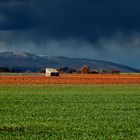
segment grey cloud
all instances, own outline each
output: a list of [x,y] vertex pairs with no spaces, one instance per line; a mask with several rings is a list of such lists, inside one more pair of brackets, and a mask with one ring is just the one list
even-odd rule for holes
[[[17,52],[24,51],[41,55],[65,56],[70,57],[87,58],[103,60],[111,61],[128,65],[139,68],[139,62],[140,42],[140,33],[133,32],[131,36],[130,35],[126,36],[127,35],[120,32],[115,34],[110,38],[111,37],[104,38],[100,38],[96,43],[92,43],[86,40],[74,39],[75,38],[60,40],[54,39],[50,39],[50,38],[43,42],[39,42],[39,43],[32,40],[28,40],[25,38],[21,38],[17,41],[14,41],[15,35],[11,32],[7,33],[3,33],[2,37],[7,38],[6,40],[2,39],[0,42],[0,45],[1,51],[7,51],[5,50]],[[14,38],[9,42],[5,41],[11,36]],[[9,34],[9,36],[6,35]]]
[[140,51],[139,35],[140,31],[140,1],[138,0],[0,0],[0,50],[3,51],[9,50],[18,51],[27,51],[35,53],[44,53],[54,55],[60,55],[72,57],[84,57],[114,61],[128,64],[133,65],[138,67],[138,59]]
[[11,7],[11,1],[7,2],[9,6],[4,6],[4,4],[0,7],[3,7],[1,11],[2,12],[11,19],[7,24],[7,26],[3,29],[9,28],[10,24],[12,29],[16,29],[16,27],[19,29],[24,29],[29,25],[28,29],[33,28],[37,31],[39,30],[40,36],[49,36],[57,38],[69,37],[73,36],[78,38],[85,38],[89,40],[95,40],[102,35],[106,36],[112,34],[112,32],[116,32],[118,30],[122,30],[126,31],[133,30],[139,30],[139,26],[140,20],[139,21],[140,8],[139,10],[140,2],[137,0],[125,0],[121,1],[119,0],[115,1],[107,0],[99,0],[101,1],[93,0],[54,0],[39,0],[41,1],[35,0],[22,0],[20,1],[13,1],[15,6]]

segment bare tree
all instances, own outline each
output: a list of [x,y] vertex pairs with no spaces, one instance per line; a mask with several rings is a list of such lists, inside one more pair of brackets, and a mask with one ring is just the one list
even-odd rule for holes
[[90,71],[90,69],[88,65],[85,65],[80,68],[80,72],[83,74],[88,74]]

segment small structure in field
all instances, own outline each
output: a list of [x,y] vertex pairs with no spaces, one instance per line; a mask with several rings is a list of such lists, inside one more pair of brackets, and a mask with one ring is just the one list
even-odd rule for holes
[[59,73],[56,69],[52,68],[46,68],[46,76],[59,76]]

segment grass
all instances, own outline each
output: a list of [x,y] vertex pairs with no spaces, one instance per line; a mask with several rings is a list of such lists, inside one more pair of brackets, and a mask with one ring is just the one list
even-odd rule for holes
[[135,140],[140,139],[140,85],[0,85],[0,140],[20,140],[24,139],[31,140],[73,140],[113,140]]

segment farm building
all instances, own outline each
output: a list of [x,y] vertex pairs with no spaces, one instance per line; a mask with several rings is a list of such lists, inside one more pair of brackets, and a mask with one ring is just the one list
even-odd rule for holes
[[46,76],[59,76],[59,73],[56,69],[52,68],[46,68]]

